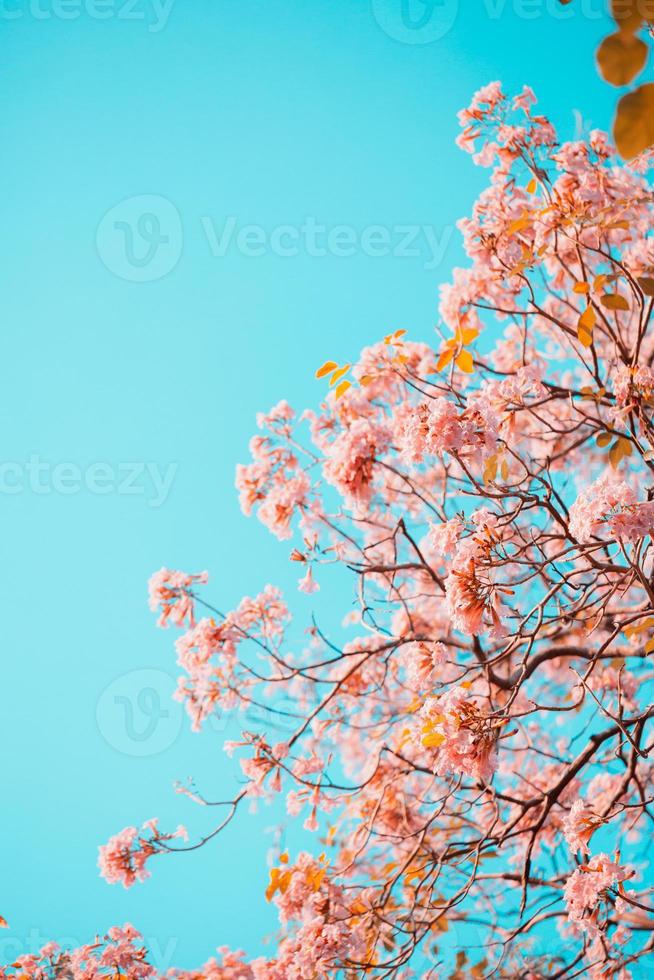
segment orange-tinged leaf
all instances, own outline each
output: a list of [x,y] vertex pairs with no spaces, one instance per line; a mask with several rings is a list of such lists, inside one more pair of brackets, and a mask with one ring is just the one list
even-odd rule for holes
[[373,376],[367,375],[363,375],[359,380],[360,386],[366,387],[374,380]]
[[599,274],[594,279],[593,288],[596,292],[602,289],[608,278],[607,274]]
[[341,398],[344,393],[351,387],[351,382],[347,380],[343,380],[335,389],[335,398],[337,399]]
[[592,333],[581,326],[578,326],[577,333],[578,339],[584,347],[589,348],[592,346]]
[[396,340],[400,338],[406,334],[408,330],[404,329],[399,329],[394,332],[393,336]]
[[491,455],[486,462],[483,474],[484,483],[489,483],[496,479],[498,463],[497,455]]
[[348,363],[334,372],[329,382],[330,386],[335,385],[349,370],[352,364]]
[[327,360],[315,373],[315,377],[319,379],[325,376],[330,373],[338,367],[338,363],[332,360]]
[[599,298],[603,306],[611,310],[629,311],[630,307],[626,298],[618,293],[606,293]]
[[527,193],[532,194],[536,192],[538,185],[538,183],[534,176],[529,182],[526,187]]
[[458,368],[465,373],[473,373],[474,369],[473,357],[470,351],[463,349],[456,358],[455,363]]
[[453,358],[455,353],[455,348],[451,347],[446,347],[446,349],[442,351],[440,355],[436,366],[436,370],[439,371],[443,370],[443,368],[447,366]]
[[0,917],[0,928],[9,928],[9,926],[5,918],[1,916]]
[[519,218],[511,222],[507,228],[506,233],[509,237],[529,227],[531,219],[528,212],[524,212],[524,214]]
[[648,653],[654,652],[654,639],[650,639],[652,640],[649,640],[645,647],[645,652]]
[[628,84],[641,72],[645,65],[648,53],[648,45],[638,37],[622,31],[619,31],[603,39],[597,51],[597,60],[600,73],[605,80],[616,86],[623,86]]
[[597,437],[595,441],[598,447],[602,448],[608,445],[612,440],[612,435],[608,432],[601,432]]
[[618,438],[612,447],[609,453],[609,459],[611,464],[614,468],[617,467],[623,458],[629,456],[633,451],[633,447],[631,443],[628,439]]
[[581,315],[578,322],[578,326],[582,327],[591,332],[596,323],[597,317],[594,307],[592,305],[588,305]]
[[649,82],[626,94],[620,99],[614,124],[614,136],[617,147],[622,156],[627,159],[631,159],[651,146],[654,142],[654,83]]
[[584,281],[579,281],[574,284],[573,291],[578,294],[587,294],[590,290],[590,286],[588,282]]
[[509,467],[506,459],[503,459],[501,465],[500,469],[502,480],[507,481],[509,477]]
[[423,746],[428,747],[439,747],[445,740],[445,736],[437,732],[432,732],[422,737],[421,741]]
[[631,636],[636,635],[654,626],[654,618],[648,617],[637,624],[626,627],[624,630],[625,635],[630,638]]
[[459,343],[464,346],[468,345],[479,336],[479,331],[475,328],[458,328],[456,334],[456,338]]
[[580,342],[583,346],[588,347],[592,346],[592,331],[596,321],[596,314],[594,308],[589,304],[579,318],[577,326],[577,335]]
[[645,295],[650,297],[654,297],[654,278],[643,277],[638,279],[639,285],[642,291]]

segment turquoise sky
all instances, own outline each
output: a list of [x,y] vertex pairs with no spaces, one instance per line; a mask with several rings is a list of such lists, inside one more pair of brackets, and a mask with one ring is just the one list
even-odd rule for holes
[[[223,730],[193,735],[170,697],[176,674],[172,632],[157,631],[147,606],[146,579],[161,565],[211,573],[210,596],[224,609],[271,581],[286,588],[300,620],[317,605],[326,627],[340,622],[348,588],[326,582],[317,600],[295,593],[296,569],[288,565],[289,548],[240,515],[233,486],[234,464],[245,460],[255,414],[285,397],[299,408],[316,403],[323,389],[312,374],[325,357],[346,360],[393,328],[406,327],[411,338],[431,339],[439,284],[462,258],[454,221],[468,212],[486,177],[454,144],[457,112],[479,86],[500,77],[510,92],[529,82],[566,138],[580,121],[607,128],[615,95],[594,76],[593,49],[607,28],[601,0],[578,0],[565,9],[555,0],[436,0],[435,6],[391,0],[102,0],[3,0],[0,9],[3,205],[0,488],[2,624],[0,910],[13,927],[0,940],[0,963],[47,939],[82,942],[113,924],[131,921],[150,941],[159,967],[198,965],[221,943],[259,953],[276,920],[265,900],[266,853],[279,812],[245,813],[214,845],[196,854],[155,862],[152,880],[128,892],[105,884],[96,873],[97,846],[122,827],[159,815],[164,826],[206,830],[212,818],[172,792],[172,781],[193,774],[209,796],[230,796],[239,772],[222,751]],[[405,225],[418,226],[411,256],[399,254]]]

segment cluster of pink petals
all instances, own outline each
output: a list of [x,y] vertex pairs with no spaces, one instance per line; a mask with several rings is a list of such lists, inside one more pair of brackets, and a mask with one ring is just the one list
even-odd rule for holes
[[148,859],[163,849],[162,845],[175,838],[188,839],[187,831],[180,825],[174,833],[164,834],[159,831],[156,818],[145,823],[140,830],[135,827],[128,827],[112,837],[107,843],[99,848],[98,864],[101,876],[110,884],[121,883],[127,889],[137,882],[145,880],[150,875],[145,865]]
[[454,518],[445,522],[437,523],[431,523],[429,535],[430,543],[436,555],[441,558],[455,553],[458,542],[464,527],[463,522],[458,518]]
[[125,980],[146,980],[158,976],[155,968],[146,962],[147,952],[142,943],[142,937],[130,924],[121,927],[114,927],[101,939],[72,951],[64,951],[55,943],[48,943],[41,949],[40,953],[20,956],[8,967],[0,966],[0,978],[13,978],[17,980],[53,980],[57,978],[75,980],[95,980],[102,977]]
[[616,480],[611,474],[605,473],[597,480],[581,491],[570,509],[570,532],[581,542],[588,542],[595,536],[612,538],[628,541],[637,541],[654,531],[654,501],[638,502],[635,491],[625,482]]
[[320,587],[313,577],[313,570],[311,565],[309,565],[305,574],[299,581],[298,586],[299,590],[307,594],[311,594],[319,591]]
[[[502,537],[497,528],[497,517],[489,511],[481,510],[470,516],[477,527],[475,533],[459,539],[445,583],[447,607],[450,614],[452,627],[464,633],[477,635],[490,628],[491,637],[501,638],[507,633],[502,619],[506,611],[502,599],[502,591],[491,581],[489,569],[491,550]],[[511,589],[504,588],[505,593]]]
[[249,516],[254,507],[258,506],[257,516],[267,528],[282,541],[292,536],[292,518],[307,505],[311,485],[308,476],[299,466],[297,456],[286,444],[291,434],[291,424],[294,418],[294,410],[283,400],[267,414],[258,414],[257,419],[260,428],[268,430],[268,435],[254,437],[250,443],[250,450],[254,461],[247,465],[239,464],[236,469],[236,482],[242,512]]
[[608,889],[613,888],[633,875],[632,870],[613,861],[606,854],[602,853],[594,857],[586,864],[578,868],[569,876],[564,889],[564,896],[569,920],[582,930],[593,936],[599,932],[597,920],[597,908],[601,899]]
[[583,799],[577,799],[564,819],[563,824],[564,836],[572,852],[580,851],[585,855],[589,854],[588,844],[593,834],[604,821]]
[[194,626],[194,606],[191,591],[194,584],[207,584],[209,574],[205,571],[194,575],[179,571],[175,571],[162,567],[159,571],[153,574],[149,581],[149,601],[152,611],[160,611],[157,626],[165,627],[172,623],[180,627],[187,623]]
[[406,677],[407,683],[411,689],[417,692],[426,690],[433,686],[439,678],[440,670],[447,658],[447,648],[442,642],[424,641],[419,641],[405,644],[402,653],[402,660],[406,668]]
[[461,773],[477,781],[489,782],[497,766],[496,738],[488,719],[479,709],[476,698],[460,687],[452,687],[439,697],[427,698],[418,713],[418,737],[422,745],[433,752],[433,767],[435,772]]
[[497,421],[488,405],[484,405],[480,400],[460,414],[453,402],[440,396],[417,404],[405,403],[397,412],[395,418],[395,433],[399,448],[406,459],[415,463],[422,462],[427,457],[446,453],[463,455],[480,454],[485,457],[495,451],[498,436]]
[[350,506],[359,506],[369,503],[373,494],[373,481],[376,463],[388,448],[390,441],[390,433],[386,426],[361,418],[354,421],[343,430],[330,445],[327,451],[323,470],[326,480],[335,487]]
[[279,641],[291,617],[280,590],[268,584],[263,591],[254,598],[244,597],[235,611],[231,611],[218,623],[212,618],[204,618],[176,641],[178,663],[187,673],[179,679],[175,698],[185,704],[195,731],[199,730],[203,722],[219,705],[227,709],[235,707],[238,702],[238,693],[233,682],[233,673],[237,663],[237,650],[240,643],[246,639]]
[[649,365],[639,365],[632,369],[623,365],[616,372],[613,381],[613,388],[617,403],[621,408],[630,407],[638,400],[642,398],[650,399],[654,394],[654,372]]

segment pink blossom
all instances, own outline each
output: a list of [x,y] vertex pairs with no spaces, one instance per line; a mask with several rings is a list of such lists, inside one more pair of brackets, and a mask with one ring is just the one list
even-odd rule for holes
[[596,914],[598,903],[605,892],[628,878],[633,874],[631,870],[613,861],[605,854],[599,854],[573,872],[568,879],[565,886],[564,895],[569,920],[583,930],[594,936],[599,930]]
[[191,592],[194,583],[203,584],[208,583],[208,572],[189,574],[179,571],[171,571],[163,566],[159,571],[153,574],[149,581],[149,600],[151,611],[161,611],[157,624],[162,627],[166,627],[171,622],[178,626],[183,626],[187,621],[189,625],[194,626],[194,615],[193,598]]

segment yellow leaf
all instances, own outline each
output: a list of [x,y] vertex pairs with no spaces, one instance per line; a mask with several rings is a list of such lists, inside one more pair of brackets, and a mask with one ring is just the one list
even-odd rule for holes
[[338,367],[337,362],[328,360],[315,372],[315,377],[319,379],[330,373]]
[[624,632],[627,637],[631,638],[632,636],[644,631],[654,626],[654,618],[648,616],[646,619],[634,625],[625,628]]
[[455,348],[451,347],[447,347],[440,355],[436,366],[436,370],[440,371],[450,363],[454,356],[455,352]]
[[529,182],[526,188],[528,194],[534,194],[538,186],[538,182],[534,176]]
[[471,352],[465,349],[460,352],[456,358],[455,363],[458,368],[465,373],[473,373],[474,369],[473,358]]
[[588,282],[584,281],[579,281],[573,286],[573,291],[578,294],[587,294],[590,290],[590,286]]
[[649,82],[628,93],[620,99],[614,124],[614,136],[617,147],[622,156],[627,159],[631,159],[648,148],[654,141],[654,83]]
[[507,229],[506,234],[510,236],[529,227],[530,223],[530,217],[529,213],[525,211],[521,217],[511,222]]
[[431,733],[426,735],[421,739],[423,746],[428,747],[437,747],[441,745],[445,740],[445,736],[441,734],[436,732]]
[[335,389],[335,399],[339,399],[351,386],[351,382],[347,380],[343,380]]
[[334,372],[329,382],[330,386],[334,385],[347,373],[351,366],[352,365],[348,363]]
[[509,476],[509,468],[506,459],[503,459],[501,464],[501,468],[500,468],[502,480],[507,481]]
[[359,380],[360,385],[366,387],[375,379],[369,375],[363,375]]
[[491,455],[486,462],[483,474],[484,483],[489,483],[496,479],[498,462],[497,455]]
[[592,346],[592,331],[585,327],[582,323],[581,318],[580,318],[577,329],[577,335],[580,342],[583,346],[588,348]]
[[475,328],[462,328],[458,327],[456,334],[456,338],[459,344],[465,346],[469,345],[472,341],[478,337],[479,331]]
[[581,315],[578,322],[578,326],[584,328],[588,331],[591,331],[595,325],[597,317],[594,307],[590,305],[588,305]]
[[645,649],[645,653],[650,653],[654,651],[654,639],[652,639],[646,644]]
[[602,289],[608,278],[607,274],[600,274],[595,277],[593,285],[594,290],[598,291]]
[[618,293],[606,293],[599,298],[603,306],[612,310],[629,311],[630,307],[626,298]]
[[393,336],[396,340],[400,338],[406,334],[407,333],[406,329],[399,329],[394,332]]
[[601,448],[605,447],[610,443],[612,439],[612,435],[607,432],[601,432],[597,437],[595,441],[597,446]]
[[624,457],[631,455],[633,448],[631,443],[629,440],[622,438],[618,438],[612,447],[609,453],[609,459],[612,466],[616,468]]
[[643,69],[647,60],[648,50],[647,44],[639,38],[628,33],[619,31],[603,39],[597,51],[597,60],[600,73],[606,81],[615,86],[623,86],[629,84]]

